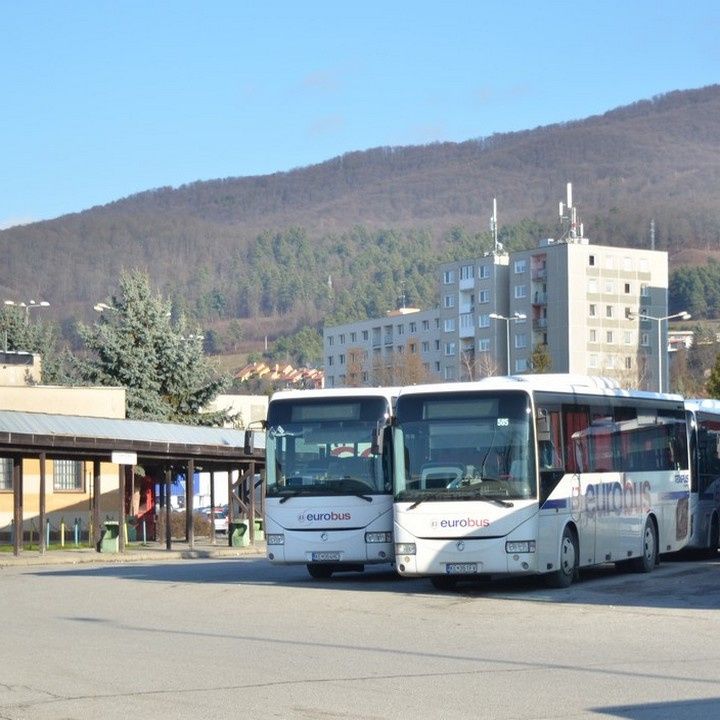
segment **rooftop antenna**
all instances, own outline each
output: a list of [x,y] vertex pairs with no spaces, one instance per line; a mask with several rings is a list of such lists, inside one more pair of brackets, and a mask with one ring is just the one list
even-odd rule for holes
[[650,228],[650,232],[651,250],[655,251],[655,223],[654,218],[651,219]]
[[497,207],[497,202],[496,198],[493,198],[493,212],[490,221],[490,227],[493,237],[494,249],[494,253],[497,254],[502,250],[502,245],[498,241]]

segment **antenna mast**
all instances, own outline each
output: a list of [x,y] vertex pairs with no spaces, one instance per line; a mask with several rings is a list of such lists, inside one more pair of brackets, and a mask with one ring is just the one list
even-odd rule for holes
[[494,248],[494,252],[496,255],[499,251],[498,235],[497,222],[497,202],[496,198],[493,198],[493,213],[491,217],[490,224],[490,228],[493,236]]

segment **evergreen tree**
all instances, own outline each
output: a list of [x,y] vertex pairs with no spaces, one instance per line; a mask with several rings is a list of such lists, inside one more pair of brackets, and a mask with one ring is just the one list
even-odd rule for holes
[[216,375],[203,353],[202,337],[199,333],[189,334],[183,317],[173,322],[169,304],[151,290],[148,276],[140,271],[121,275],[119,296],[113,298],[110,305],[102,305],[100,319],[92,326],[79,325],[78,331],[90,355],[78,364],[80,375],[86,383],[105,386],[122,386],[126,388],[127,418],[178,422],[190,424],[216,425],[231,419],[226,412],[206,413],[199,412],[226,386],[227,380]]

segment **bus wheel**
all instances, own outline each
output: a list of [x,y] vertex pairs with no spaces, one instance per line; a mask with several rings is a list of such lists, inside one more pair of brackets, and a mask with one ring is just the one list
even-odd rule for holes
[[651,572],[657,563],[658,559],[658,540],[656,527],[652,519],[649,516],[646,520],[643,532],[643,538],[642,553],[639,557],[632,559],[629,563],[630,568],[635,572],[644,573]]
[[457,583],[457,578],[451,576],[441,575],[430,577],[431,583],[435,589],[440,590],[452,590],[456,587]]
[[333,570],[332,566],[328,565],[320,564],[307,564],[307,569],[310,576],[316,579],[328,579],[332,576]]
[[575,534],[567,525],[564,529],[560,545],[560,566],[558,570],[547,575],[547,582],[550,587],[561,588],[566,588],[571,585],[578,571],[578,559],[579,557],[577,540]]
[[713,560],[717,555],[718,547],[720,544],[720,525],[717,514],[714,514],[712,518],[709,540],[709,545],[706,551],[706,557]]

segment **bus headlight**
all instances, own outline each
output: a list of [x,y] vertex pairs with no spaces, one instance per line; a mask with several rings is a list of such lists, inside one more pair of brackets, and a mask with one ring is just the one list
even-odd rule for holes
[[530,540],[526,541],[506,541],[506,554],[534,553],[536,550],[536,544],[535,540]]
[[416,555],[416,543],[395,543],[395,555]]
[[267,545],[284,545],[285,537],[284,539],[284,534],[268,534],[266,540]]
[[369,544],[374,543],[392,543],[392,533],[388,532],[365,532],[365,542]]

